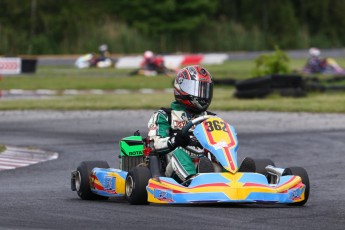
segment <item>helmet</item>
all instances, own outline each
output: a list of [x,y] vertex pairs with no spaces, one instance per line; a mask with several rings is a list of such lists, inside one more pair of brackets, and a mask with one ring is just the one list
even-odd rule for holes
[[99,46],[99,51],[103,52],[108,50],[108,48],[107,44],[103,44]]
[[320,54],[320,50],[316,48],[311,48],[310,47],[309,52],[311,56],[316,56],[317,58]]
[[147,50],[147,51],[144,52],[144,58],[147,59],[152,58],[154,55],[152,51]]
[[206,111],[210,104],[212,100],[213,94],[213,87],[212,78],[209,72],[204,68],[198,65],[193,66],[188,66],[184,68],[179,71],[174,82],[174,94],[176,101],[177,101],[186,106],[189,111],[196,113],[200,113]]

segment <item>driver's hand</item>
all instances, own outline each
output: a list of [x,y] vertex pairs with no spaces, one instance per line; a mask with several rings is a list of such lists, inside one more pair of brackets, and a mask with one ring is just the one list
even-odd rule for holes
[[175,136],[171,137],[168,142],[169,147],[172,147],[170,148],[175,149],[177,147],[184,147],[188,146],[189,142],[190,142],[190,138],[189,134],[185,134],[180,131],[178,131]]

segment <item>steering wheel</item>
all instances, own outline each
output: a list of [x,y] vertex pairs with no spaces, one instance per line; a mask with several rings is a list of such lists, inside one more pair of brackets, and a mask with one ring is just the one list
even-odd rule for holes
[[[188,134],[190,129],[195,125],[199,124],[205,120],[206,120],[212,117],[216,117],[215,116],[209,115],[206,115],[199,117],[192,120],[188,122],[185,126],[181,131],[183,133],[187,135]],[[185,149],[195,154],[200,155],[204,154],[204,150],[199,151],[195,149],[190,147],[191,146],[186,146]]]

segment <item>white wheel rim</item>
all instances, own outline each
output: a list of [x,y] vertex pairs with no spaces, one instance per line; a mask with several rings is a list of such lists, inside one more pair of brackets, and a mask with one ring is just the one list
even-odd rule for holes
[[81,181],[81,176],[79,171],[77,171],[77,174],[75,178],[75,186],[77,191],[80,191]]
[[132,177],[130,176],[128,176],[126,180],[126,193],[127,197],[131,196],[134,185],[134,182]]

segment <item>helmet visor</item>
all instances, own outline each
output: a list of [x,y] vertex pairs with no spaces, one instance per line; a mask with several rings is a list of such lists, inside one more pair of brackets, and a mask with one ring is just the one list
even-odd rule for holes
[[180,87],[183,92],[187,93],[192,96],[196,96],[195,97],[208,99],[212,98],[213,83],[196,81],[194,80],[183,79],[181,83],[180,82]]

